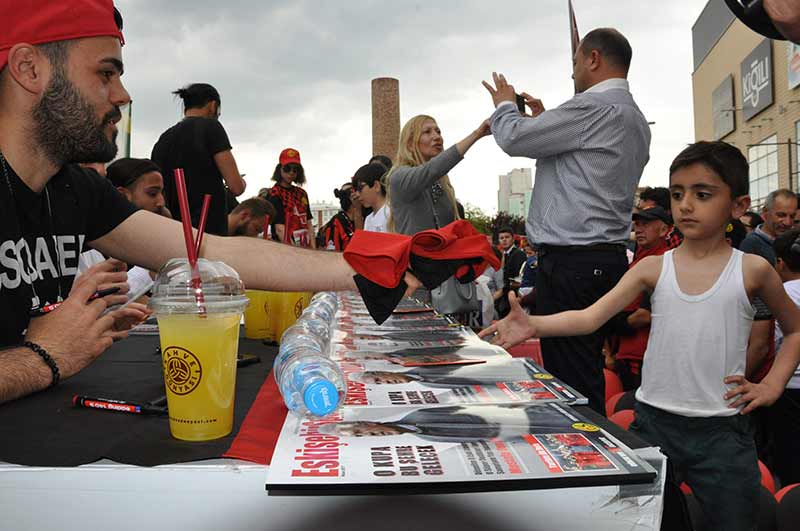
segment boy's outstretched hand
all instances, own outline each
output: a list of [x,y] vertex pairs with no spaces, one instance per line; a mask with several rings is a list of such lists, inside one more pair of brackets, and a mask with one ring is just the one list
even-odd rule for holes
[[522,308],[514,292],[512,290],[508,295],[511,309],[508,315],[503,319],[490,326],[479,333],[479,337],[483,338],[495,334],[490,343],[506,348],[513,346],[535,335],[536,331],[531,322],[530,317]]
[[729,405],[730,408],[736,408],[742,405],[747,404],[740,413],[746,415],[758,407],[771,406],[781,395],[784,389],[775,389],[770,385],[763,383],[757,383],[749,382],[743,375],[732,375],[724,379],[724,384],[735,384],[738,386],[729,391],[723,396],[726,401],[738,396],[736,400]]

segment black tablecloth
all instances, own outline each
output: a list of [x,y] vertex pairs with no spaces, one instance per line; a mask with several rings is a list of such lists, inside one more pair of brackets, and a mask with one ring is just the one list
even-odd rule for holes
[[157,353],[158,336],[133,336],[116,344],[84,371],[53,388],[0,406],[0,461],[35,466],[77,466],[105,458],[122,463],[145,466],[219,458],[229,447],[271,367],[278,348],[265,346],[259,341],[240,339],[239,352],[259,355],[262,362],[238,369],[233,432],[228,437],[206,442],[182,442],[171,437],[168,418],[164,416],[141,415],[73,407],[72,396],[78,395],[146,402],[165,394],[160,357]]
[[[272,365],[278,349],[253,340],[240,339],[239,354],[256,354],[262,359],[259,363],[238,369],[233,432],[228,437],[206,442],[185,442],[171,438],[167,416],[140,415],[73,407],[72,396],[77,395],[147,402],[165,394],[161,366],[161,357],[157,354],[158,336],[133,336],[116,344],[84,371],[53,388],[0,406],[0,461],[33,466],[74,466],[90,463],[105,458],[121,463],[144,466],[194,461],[220,457],[228,450]],[[576,406],[575,410],[592,422],[599,425],[633,449],[650,445],[637,437],[619,428],[586,406]]]

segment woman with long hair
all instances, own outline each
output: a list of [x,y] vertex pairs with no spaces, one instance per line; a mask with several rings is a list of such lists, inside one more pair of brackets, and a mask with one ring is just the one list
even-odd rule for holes
[[364,230],[376,232],[387,232],[389,209],[386,203],[386,189],[381,177],[386,173],[386,167],[378,163],[372,163],[361,167],[356,172],[353,178],[354,194],[364,207],[371,208],[371,213],[364,219]]
[[319,247],[327,250],[344,251],[357,227],[357,222],[362,206],[356,195],[352,184],[348,182],[334,190],[334,195],[340,202],[341,210],[330,219],[320,230],[317,243]]
[[239,172],[226,131],[219,121],[221,110],[221,100],[219,92],[211,85],[204,83],[194,83],[172,92],[183,101],[184,118],[162,134],[153,148],[151,158],[162,170],[166,206],[175,218],[180,220],[180,209],[172,171],[178,167],[184,170],[192,226],[197,227],[205,193],[212,196],[206,224],[206,233],[227,236],[226,188],[236,197],[244,192],[246,184]]
[[402,234],[414,234],[420,231],[444,226],[459,218],[455,194],[447,173],[462,160],[465,154],[476,141],[490,133],[488,120],[483,121],[476,130],[459,142],[445,150],[441,132],[435,120],[428,115],[418,115],[407,121],[401,132],[396,162],[387,176],[387,196],[390,206],[389,229]]
[[288,243],[298,246],[315,248],[315,242],[313,236],[313,224],[307,192],[299,186],[305,184],[306,178],[298,150],[287,148],[282,151],[279,156],[279,161],[275,168],[272,179],[276,184],[268,189],[262,189],[258,194],[273,204],[276,211],[275,219],[271,223],[273,238],[279,241]]

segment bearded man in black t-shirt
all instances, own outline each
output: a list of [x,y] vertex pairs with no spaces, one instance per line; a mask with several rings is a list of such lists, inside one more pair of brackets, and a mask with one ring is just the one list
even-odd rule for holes
[[[108,181],[74,163],[110,161],[117,152],[114,140],[121,107],[131,100],[120,79],[123,72],[121,18],[110,0],[71,0],[65,3],[48,0],[0,0],[0,223],[0,403],[52,386],[86,367],[137,321],[147,317],[144,307],[131,307],[102,315],[107,306],[126,301],[124,293],[90,301],[97,290],[114,285],[127,289],[124,264],[109,260],[91,268],[72,285],[79,255],[88,245],[102,253],[151,270],[158,270],[167,260],[186,253],[181,223],[138,209],[126,201]],[[339,254],[308,251],[252,238],[206,236],[200,254],[207,259],[224,261],[237,270],[248,288],[283,291],[310,291],[355,289],[354,271]],[[413,277],[405,276],[410,291],[420,285]],[[42,314],[46,305],[64,300],[55,310]]]

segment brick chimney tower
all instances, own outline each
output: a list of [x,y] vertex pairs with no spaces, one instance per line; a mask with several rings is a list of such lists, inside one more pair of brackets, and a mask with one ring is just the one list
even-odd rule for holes
[[385,155],[394,161],[397,153],[400,130],[399,95],[399,80],[392,78],[385,77],[373,79],[371,83],[372,95],[372,138],[373,144],[372,155]]

